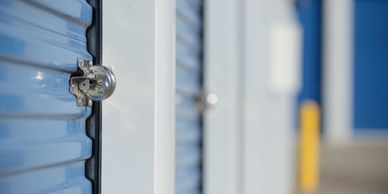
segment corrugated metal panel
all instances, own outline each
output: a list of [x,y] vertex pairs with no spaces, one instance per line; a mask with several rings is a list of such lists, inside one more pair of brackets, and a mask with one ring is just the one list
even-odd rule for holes
[[82,194],[91,193],[91,183],[85,177],[85,162],[92,154],[92,142],[85,133],[85,121],[91,112],[90,108],[81,108],[76,106],[75,99],[69,92],[69,81],[71,73],[77,70],[76,60],[81,57],[91,60],[92,56],[86,50],[86,30],[92,21],[92,8],[83,0],[30,0],[26,1],[2,0],[0,4],[0,194],[22,194],[31,193]]
[[388,0],[355,0],[355,15],[354,41],[354,81],[353,122],[354,128],[357,130],[374,129],[387,131],[388,127],[388,91],[385,86],[388,85],[388,27]]
[[192,194],[201,193],[202,171],[202,134],[201,113],[197,104],[198,99],[201,94],[202,84],[202,30],[203,26],[202,9],[203,4],[202,0],[177,0],[177,41],[176,50],[177,54],[176,80],[177,95],[176,110],[176,129],[177,133],[176,138],[176,194]]

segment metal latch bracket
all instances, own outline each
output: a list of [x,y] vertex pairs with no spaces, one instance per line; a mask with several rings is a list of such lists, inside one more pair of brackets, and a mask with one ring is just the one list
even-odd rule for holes
[[86,93],[90,86],[90,82],[87,76],[91,77],[90,73],[90,69],[93,65],[92,61],[79,58],[77,61],[78,68],[82,71],[82,75],[76,76],[71,77],[70,86],[71,84],[70,90],[72,94],[76,96],[76,100],[77,106],[82,107],[91,107],[92,105],[92,100]]

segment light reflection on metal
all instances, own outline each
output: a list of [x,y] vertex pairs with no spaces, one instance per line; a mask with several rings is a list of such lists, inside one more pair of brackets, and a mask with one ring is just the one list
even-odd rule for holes
[[40,71],[38,71],[35,77],[35,79],[39,80],[43,80],[44,78],[44,73]]

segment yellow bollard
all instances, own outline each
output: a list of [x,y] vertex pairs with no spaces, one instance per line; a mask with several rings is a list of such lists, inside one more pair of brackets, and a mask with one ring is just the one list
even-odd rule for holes
[[319,153],[320,117],[320,110],[319,106],[316,102],[312,101],[306,101],[302,103],[300,111],[300,136],[299,165],[300,163],[299,170],[299,187],[303,193],[311,193],[315,192],[318,186],[319,180]]

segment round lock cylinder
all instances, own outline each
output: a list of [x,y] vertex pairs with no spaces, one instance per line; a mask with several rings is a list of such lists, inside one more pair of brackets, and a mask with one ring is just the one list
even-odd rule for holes
[[92,66],[90,69],[90,74],[95,77],[89,80],[89,87],[90,88],[85,91],[84,92],[94,101],[100,101],[105,99],[111,96],[113,93],[115,89],[116,85],[116,79],[112,71],[108,68],[104,66]]
[[111,96],[115,90],[116,84],[116,79],[114,74],[112,70],[104,66],[100,65],[93,65],[91,61],[79,59],[78,64],[79,69],[84,73],[81,75],[72,76],[70,82],[70,92],[77,97],[77,105],[81,107],[89,107],[92,105],[92,101],[101,101]]

